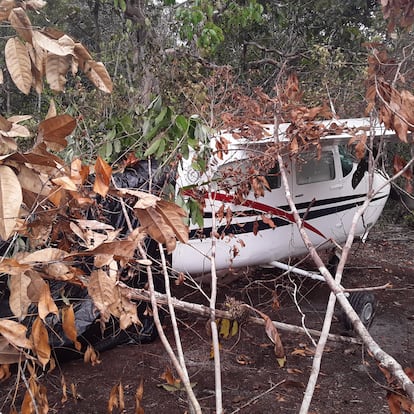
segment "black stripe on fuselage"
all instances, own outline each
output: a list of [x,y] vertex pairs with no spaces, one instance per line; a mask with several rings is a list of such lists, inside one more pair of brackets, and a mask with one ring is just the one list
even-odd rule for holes
[[[312,210],[313,207],[353,200],[367,196],[364,194],[361,195],[340,197],[312,202],[296,204],[298,210],[307,209],[299,215],[302,219],[306,215],[305,220],[308,221],[333,214],[352,209],[363,204],[366,199],[355,202],[339,205],[317,210]],[[267,229],[271,228],[262,219],[256,221],[250,221],[245,223],[224,225],[217,228],[217,233],[221,235],[239,235]],[[200,229],[190,231],[190,238],[200,238],[210,237],[212,229],[211,227]],[[271,217],[276,227],[279,227],[291,224],[292,221],[272,215]],[[241,212],[244,216],[256,216],[267,212],[253,210],[248,210]],[[383,199],[386,195],[375,197],[372,201]],[[283,211],[288,211],[288,206],[277,207]],[[211,218],[211,213],[206,213],[203,218]]]

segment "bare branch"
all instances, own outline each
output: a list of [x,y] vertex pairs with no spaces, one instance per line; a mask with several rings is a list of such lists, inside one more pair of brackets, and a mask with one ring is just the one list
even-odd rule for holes
[[[209,307],[199,304],[183,301],[173,297],[171,300],[174,308],[185,312],[197,314],[204,317],[209,318],[211,317],[211,311]],[[131,299],[150,302],[150,294],[147,290],[134,288],[128,286],[122,282],[117,282],[127,293],[127,297]],[[280,322],[272,321],[276,328],[282,331],[298,334],[306,334],[305,330],[301,327]],[[361,341],[352,337],[329,334],[328,337],[329,340],[355,344],[361,344]],[[232,315],[230,312],[218,309],[215,309],[215,314],[216,318],[227,319],[232,319]],[[166,295],[155,291],[155,298],[158,306],[167,304],[167,299]],[[265,322],[262,318],[249,317],[245,320],[247,322],[263,326]],[[322,332],[312,329],[306,329],[311,334],[319,337]]]

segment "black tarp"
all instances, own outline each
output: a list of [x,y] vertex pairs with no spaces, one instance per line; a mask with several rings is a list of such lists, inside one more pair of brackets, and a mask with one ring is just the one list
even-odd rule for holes
[[[82,345],[81,353],[75,350],[73,343],[63,333],[61,312],[57,315],[51,314],[45,319],[49,334],[49,341],[58,359],[63,359],[80,356],[89,344],[99,351],[111,348],[119,344],[128,342],[141,343],[151,342],[157,337],[157,333],[149,305],[145,302],[137,303],[137,312],[142,325],[132,326],[124,331],[120,330],[118,320],[113,317],[106,323],[103,330],[99,320],[99,313],[86,289],[76,285],[59,281],[48,281],[52,296],[60,310],[69,303],[73,305],[75,316],[75,324],[78,335],[78,340]],[[141,161],[121,172],[113,174],[115,187],[122,188],[138,189],[142,191],[149,191],[153,194],[159,194],[168,180],[167,174],[159,175],[156,162],[151,162],[151,174],[149,170],[149,162]],[[112,225],[116,229],[122,229],[121,237],[128,234],[127,222],[120,201],[110,195],[103,199],[98,196],[97,203],[88,212],[85,218],[100,220]],[[144,269],[136,269],[122,272],[121,277],[123,282],[130,286],[143,289],[147,283],[147,275]],[[8,304],[9,295],[7,275],[0,275],[0,318],[13,316]],[[147,239],[145,245],[148,256],[155,259],[159,257],[158,244],[152,240]],[[163,277],[154,266],[154,277],[155,287],[158,292],[166,292]],[[33,304],[29,307],[28,316],[22,322],[30,329],[37,313],[37,306]],[[139,224],[131,208],[127,208],[132,228],[136,228]],[[78,264],[89,272],[93,270],[93,258],[86,261]],[[4,252],[7,246],[6,241],[1,247]],[[93,184],[94,177],[90,177],[90,184]]]

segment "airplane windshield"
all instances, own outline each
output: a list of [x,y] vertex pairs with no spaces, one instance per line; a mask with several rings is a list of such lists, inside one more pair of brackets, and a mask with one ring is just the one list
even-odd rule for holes
[[356,160],[356,159],[349,150],[348,150],[346,145],[338,145],[338,147],[343,175],[343,177],[347,176],[352,170],[353,169],[353,165]]

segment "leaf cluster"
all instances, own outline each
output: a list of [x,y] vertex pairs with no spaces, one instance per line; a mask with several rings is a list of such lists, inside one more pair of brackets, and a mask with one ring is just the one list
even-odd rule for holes
[[20,91],[27,95],[32,87],[40,95],[43,90],[43,78],[45,77],[52,91],[63,92],[66,82],[66,76],[69,71],[74,75],[81,70],[97,88],[107,93],[112,93],[112,82],[102,62],[96,62],[85,47],[64,33],[54,29],[34,30],[25,8],[36,10],[44,6],[45,2],[24,2],[19,3],[3,0],[0,4],[2,8],[1,21],[8,20],[19,36],[8,39],[5,48],[5,59],[8,70],[13,81]]

